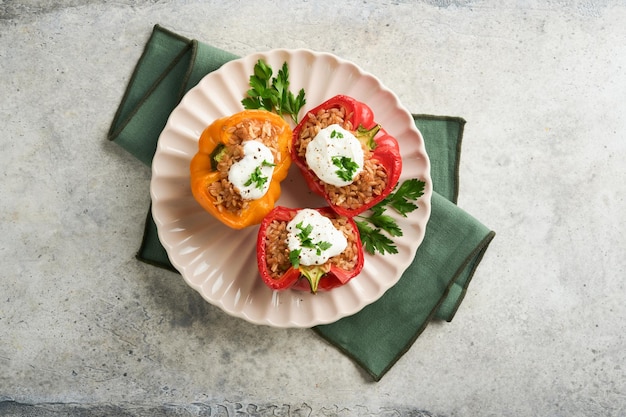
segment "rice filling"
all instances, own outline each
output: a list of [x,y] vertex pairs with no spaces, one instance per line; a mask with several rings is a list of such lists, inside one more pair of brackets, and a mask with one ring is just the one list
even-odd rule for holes
[[[339,186],[327,183],[317,178],[324,188],[327,195],[332,204],[348,209],[355,209],[369,202],[383,193],[388,181],[388,176],[385,168],[380,162],[372,158],[372,152],[366,145],[362,144],[363,154],[363,164],[362,169],[350,184]],[[353,126],[349,120],[353,114],[346,114],[345,108],[332,108],[328,109],[322,109],[315,114],[309,112],[295,144],[298,157],[306,161],[307,148],[321,130],[333,125],[337,125],[348,131],[354,132],[358,126]]]
[[[278,279],[292,266],[289,255],[290,250],[288,243],[289,232],[287,228],[289,221],[274,220],[268,225],[265,240],[266,258],[267,269],[273,279]],[[328,273],[333,265],[344,270],[351,270],[356,267],[358,260],[358,251],[357,236],[345,217],[333,218],[329,217],[334,227],[344,235],[347,241],[347,247],[343,252],[328,259],[321,267]]]
[[[264,121],[253,119],[246,119],[234,126],[229,127],[225,132],[230,136],[217,166],[220,179],[210,184],[208,190],[214,201],[219,211],[227,210],[234,213],[239,214],[248,207],[249,203],[255,199],[260,198],[257,193],[252,193],[234,185],[230,176],[232,166],[243,160],[246,154],[244,150],[247,142],[255,141],[263,145],[271,154],[271,161],[266,161],[265,167],[261,166],[261,177],[268,179],[262,183],[265,193],[271,181],[270,166],[277,163],[282,159],[278,150],[278,136],[282,133],[282,129],[275,126],[269,121]],[[251,181],[252,186],[257,185]]]

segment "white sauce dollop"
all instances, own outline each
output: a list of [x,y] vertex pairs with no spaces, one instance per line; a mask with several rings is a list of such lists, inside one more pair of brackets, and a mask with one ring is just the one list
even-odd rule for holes
[[[308,165],[323,182],[337,186],[345,186],[351,184],[356,176],[362,171],[364,160],[364,153],[360,142],[351,132],[344,129],[340,126],[336,124],[323,128],[307,146],[305,156]],[[336,172],[341,169],[333,161],[333,157],[347,157],[359,166],[353,172],[349,179],[340,177]]]
[[244,200],[254,200],[259,199],[265,195],[269,188],[274,169],[274,158],[270,149],[261,142],[254,140],[243,142],[243,158],[232,165],[229,170],[228,179],[236,188]]
[[[296,215],[287,225],[288,234],[287,241],[289,251],[300,250],[300,264],[305,265],[322,265],[332,257],[341,254],[347,247],[348,243],[346,238],[340,230],[336,229],[331,220],[312,209],[302,209]],[[302,230],[309,225],[313,226],[311,232],[308,236],[311,240],[314,247],[303,247],[301,239]],[[322,242],[330,244],[328,248],[320,249],[318,245]]]

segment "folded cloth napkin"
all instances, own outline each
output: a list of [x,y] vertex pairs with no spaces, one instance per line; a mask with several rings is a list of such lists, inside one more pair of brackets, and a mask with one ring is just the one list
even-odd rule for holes
[[[451,321],[463,298],[474,273],[495,233],[483,225],[456,205],[458,190],[458,169],[464,122],[462,118],[414,115],[415,123],[423,134],[430,159],[433,184],[432,211],[424,239],[411,266],[406,270],[397,284],[389,290],[377,301],[356,314],[333,323],[314,327],[317,333],[352,359],[378,381],[409,348],[433,318]],[[131,78],[109,131],[109,139],[119,144],[147,165],[151,164],[158,138],[171,112],[186,92],[204,76],[237,56],[194,40],[190,40],[156,25]],[[142,261],[175,271],[159,241],[155,224],[149,211],[147,216],[144,237],[137,256]]]

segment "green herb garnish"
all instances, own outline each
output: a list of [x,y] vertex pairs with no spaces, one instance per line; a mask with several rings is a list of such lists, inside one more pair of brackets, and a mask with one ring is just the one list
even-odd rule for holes
[[360,215],[356,216],[363,220],[354,221],[356,222],[364,249],[371,254],[378,252],[382,254],[388,253],[393,254],[398,253],[397,248],[393,242],[389,237],[382,233],[384,231],[390,236],[394,237],[403,235],[402,231],[395,220],[385,212],[389,206],[405,218],[410,213],[419,207],[413,202],[423,195],[425,184],[424,182],[416,179],[410,179],[405,181],[383,200],[370,209],[369,216]]
[[335,171],[339,178],[345,181],[352,181],[354,174],[359,167],[359,165],[350,158],[343,156],[333,156],[331,159],[334,165],[341,169]]
[[387,253],[394,254],[398,252],[396,247],[391,239],[383,234],[380,229],[374,228],[366,221],[355,221],[360,234],[361,241],[365,250],[372,255],[379,251],[382,254]]
[[[301,231],[296,235],[300,241],[300,246],[304,248],[315,249],[317,256],[321,255],[322,251],[326,250],[332,247],[332,243],[325,241],[314,242],[311,236],[314,227],[310,224],[305,226],[301,223],[296,224],[296,228]],[[299,255],[300,257],[301,249],[298,249],[290,251],[289,256],[290,261],[294,268],[298,268],[300,264]]]
[[313,226],[309,224],[303,227],[303,222],[299,222],[295,227],[301,231],[297,235],[301,243],[301,246],[307,248],[313,248],[317,249],[317,255],[321,254],[321,251],[328,249],[333,245],[327,241],[314,242],[311,236],[313,230]]
[[291,263],[294,268],[298,268],[300,265],[300,261],[299,257],[301,252],[301,249],[294,249],[296,250],[291,250],[289,253],[289,259]]
[[262,175],[261,169],[258,165],[253,172],[251,174],[249,178],[244,184],[245,186],[249,186],[253,184],[255,184],[255,188],[262,189],[265,184],[268,180],[268,177]]
[[418,207],[410,201],[416,200],[423,195],[425,184],[424,182],[416,179],[410,179],[403,182],[399,188],[384,199],[380,204],[384,204],[389,205],[406,218],[407,213],[414,211]]
[[305,227],[303,226],[303,222],[299,222],[295,227],[301,231],[296,235],[299,239],[302,247],[309,248],[313,248],[314,246],[313,241],[310,235],[314,227],[310,224]]
[[267,160],[264,160],[261,165],[261,166],[266,167],[275,167],[276,165],[276,164],[268,162]]
[[321,241],[316,243],[316,253],[319,257],[321,255],[322,251],[330,249],[332,246],[331,242]]
[[335,130],[333,130],[330,135],[330,138],[342,138],[345,136],[342,133]]
[[295,123],[298,123],[297,117],[300,110],[306,102],[304,89],[301,89],[296,97],[289,89],[289,77],[288,66],[285,61],[275,77],[272,78],[273,72],[272,68],[264,61],[260,59],[254,67],[254,73],[249,79],[250,88],[247,92],[248,97],[244,98],[241,102],[245,109],[264,109],[282,115],[287,114],[291,116]]

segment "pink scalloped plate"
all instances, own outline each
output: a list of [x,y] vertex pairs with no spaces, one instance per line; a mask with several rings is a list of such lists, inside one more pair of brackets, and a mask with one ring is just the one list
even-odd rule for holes
[[[293,50],[280,49],[255,54],[229,62],[203,78],[198,85],[191,89],[172,113],[160,137],[153,161],[151,185],[152,211],[160,239],[172,263],[181,274],[188,285],[200,293],[204,299],[228,313],[257,324],[279,327],[309,327],[332,322],[355,313],[378,299],[397,282],[414,257],[417,249],[423,240],[431,209],[432,182],[430,176],[430,165],[421,133],[417,129],[410,113],[403,107],[395,94],[381,84],[377,78],[352,63],[328,53],[320,53],[305,49]],[[249,88],[249,78],[258,59],[262,59],[277,71],[285,61],[288,65],[292,92],[305,88],[307,104],[300,115],[336,94],[344,94],[366,103],[373,109],[376,121],[398,140],[403,158],[403,171],[400,180],[418,178],[426,183],[425,192],[417,202],[419,208],[406,217],[394,216],[405,235],[394,239],[399,253],[391,255],[366,255],[364,270],[347,284],[329,291],[315,294],[290,290],[278,292],[270,290],[261,280],[256,265],[256,238],[258,227],[235,230],[228,228],[202,209],[192,196],[189,183],[189,164],[197,149],[198,138],[203,130],[216,119],[242,111],[241,101]],[[317,207],[325,204],[308,190],[296,167],[292,166],[283,186],[278,204],[289,207]]]

